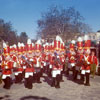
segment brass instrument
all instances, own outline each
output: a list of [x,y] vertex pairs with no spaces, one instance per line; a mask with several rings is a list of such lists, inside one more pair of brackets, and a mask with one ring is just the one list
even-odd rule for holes
[[86,67],[90,66],[90,63],[87,62],[89,61],[84,59],[83,62],[84,67]]
[[26,60],[25,56],[20,57],[23,59],[24,59],[25,63],[26,61],[27,67],[31,68],[32,66],[32,62],[28,60]]

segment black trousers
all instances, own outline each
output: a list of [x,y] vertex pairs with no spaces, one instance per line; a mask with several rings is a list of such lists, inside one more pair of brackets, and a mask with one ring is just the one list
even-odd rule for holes
[[58,75],[54,78],[53,79],[51,86],[53,87],[60,88],[60,83],[61,77],[62,76]]
[[33,81],[39,83],[40,82],[41,72],[36,72],[38,73],[34,73],[33,76]]
[[73,74],[72,73],[73,77],[75,73],[75,67],[75,66],[71,68],[73,69],[68,68],[66,72],[67,75],[69,75],[69,71],[72,70]]
[[60,81],[64,80],[63,79],[63,71],[61,71],[60,77]]
[[43,68],[41,68],[40,73],[41,78],[43,75]]
[[90,84],[90,73],[86,73],[86,84]]
[[86,77],[86,83],[84,84],[90,84],[90,73],[86,73],[85,75],[81,75],[81,81],[85,82],[84,81]]
[[81,74],[81,83],[84,84],[85,76],[84,74]]
[[48,76],[51,77],[52,77],[52,73],[51,75],[52,72],[52,69],[50,68],[49,67]]
[[5,78],[7,79],[3,79],[4,84],[3,88],[8,89],[10,89],[11,85],[11,78],[9,77]]
[[76,80],[77,79],[78,71],[79,70],[75,70],[74,75],[74,80]]
[[17,74],[19,75],[15,75],[15,83],[21,83],[23,78],[23,74],[21,73]]
[[32,89],[33,85],[32,86],[33,78],[32,76],[27,77],[29,78],[25,78],[25,87],[29,89]]

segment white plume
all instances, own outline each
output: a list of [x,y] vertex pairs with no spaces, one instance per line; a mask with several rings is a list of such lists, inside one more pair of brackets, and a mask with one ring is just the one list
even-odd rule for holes
[[83,41],[81,37],[80,38],[79,36],[77,41],[82,42]]
[[31,39],[28,39],[27,42],[27,44],[31,44]]

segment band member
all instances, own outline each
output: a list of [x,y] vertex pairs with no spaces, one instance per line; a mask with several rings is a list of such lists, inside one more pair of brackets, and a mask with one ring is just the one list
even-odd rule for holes
[[48,50],[46,53],[45,62],[46,60],[46,70],[45,71],[48,76],[49,71],[50,59],[50,55]]
[[29,39],[28,38],[26,47],[27,53],[26,57],[24,56],[22,56],[22,58],[26,65],[23,66],[26,66],[25,71],[25,87],[29,89],[32,89],[33,85],[32,86],[33,80],[34,67],[33,60],[33,56],[32,49],[33,51],[31,39]]
[[0,55],[0,68],[1,70],[1,66],[3,58],[1,57],[3,57],[1,53]]
[[41,57],[41,77],[42,77],[44,72],[45,72],[46,65],[46,61],[45,59],[46,55],[45,52],[42,52]]
[[53,65],[54,62],[53,59],[55,55],[54,56],[54,52],[55,48],[54,50],[55,46],[54,48],[54,43],[53,41],[50,45],[50,49],[49,47],[50,53],[50,58],[49,63],[50,61],[49,68],[49,77],[52,77],[52,73]]
[[41,73],[41,64],[42,60],[41,55],[41,42],[42,41],[38,40],[35,45],[35,51],[34,64],[35,71],[34,74],[34,78],[35,82],[39,83],[43,83],[40,81]]
[[77,51],[76,60],[77,58],[76,62],[75,71],[74,80],[78,79],[77,78],[78,72],[80,74],[82,66],[83,66],[83,63],[82,62],[84,58],[83,51],[83,41],[81,37],[79,37],[77,43]]
[[13,65],[12,61],[9,60],[11,60],[10,55],[10,50],[9,46],[5,43],[3,43],[4,53],[4,59],[3,59],[1,67],[2,67],[2,79],[4,83],[4,84],[3,88],[8,89],[10,89],[12,80],[11,76],[12,72],[11,69],[12,71],[12,63]]
[[53,62],[54,54],[51,53],[50,56],[51,56],[49,62],[50,62],[49,66],[49,70],[48,75],[50,77],[52,77],[52,72]]
[[[90,73],[91,65],[90,67],[91,63],[90,56],[90,51],[91,41],[90,41],[88,36],[86,35],[85,34],[84,41],[85,39],[84,50],[84,59],[81,73],[82,74],[81,78],[82,76],[83,83],[85,83],[85,87],[86,86],[90,86]],[[86,82],[85,82],[85,78],[86,78]]]
[[27,68],[26,66],[25,73],[25,87],[29,89],[32,89],[33,85],[32,86],[33,80],[33,76],[34,70],[33,59],[27,59],[26,64]]
[[49,48],[49,43],[47,41],[44,45],[44,51],[45,55],[44,62],[44,71],[47,75],[49,72],[49,61],[50,57]]
[[13,55],[12,60],[13,58],[13,71],[15,75],[15,83],[19,83],[20,77],[18,76],[19,72],[18,74],[18,68],[20,65],[18,63],[18,59],[16,55]]
[[23,71],[23,68],[22,67],[23,61],[21,57],[22,55],[23,50],[22,47],[21,43],[18,43],[18,45],[17,52],[18,50],[17,55],[13,55],[13,58],[12,56],[14,63],[13,65],[14,69],[15,79],[15,83],[21,83],[23,78],[23,73],[22,75]]
[[61,67],[62,65],[61,74],[61,81],[63,82],[64,81],[63,78],[63,73],[65,70],[64,71],[65,65],[65,58],[64,54],[61,53],[60,55]]
[[[0,72],[2,72],[2,68],[1,67],[3,59],[3,55],[1,53],[0,55]],[[2,82],[2,76],[0,74],[0,85]]]
[[61,42],[61,37],[57,36],[56,35],[56,40],[54,40],[54,46],[55,52],[54,53],[53,62],[52,75],[53,80],[51,86],[53,87],[60,88],[60,82],[62,78],[61,70],[62,71],[63,70],[63,66],[61,62],[60,56]]
[[70,46],[70,48],[68,56],[68,66],[67,73],[69,76],[69,71],[72,70],[73,74],[74,77],[75,68],[75,66],[76,60],[75,62],[76,58],[75,47],[75,42],[76,41],[72,40]]
[[40,81],[41,73],[41,58],[39,53],[37,53],[34,59],[34,66],[35,70],[34,77],[35,82],[39,83],[43,83]]
[[63,66],[63,70],[62,73],[65,73],[66,70],[65,65],[66,54],[65,51],[65,45],[63,41],[61,39],[61,48],[60,52],[61,58],[60,58]]
[[61,75],[61,71],[63,67],[61,65],[59,57],[55,52],[55,57],[53,58],[54,64],[53,62],[52,75],[53,80],[51,86],[53,87],[60,88]]

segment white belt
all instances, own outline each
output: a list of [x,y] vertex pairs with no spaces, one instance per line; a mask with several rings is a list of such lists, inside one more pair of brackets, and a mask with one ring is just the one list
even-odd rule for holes
[[11,77],[11,75],[7,75],[3,74],[2,77],[2,79],[6,79],[7,77]]
[[14,73],[16,76],[20,73],[21,73],[23,72],[19,71]]
[[72,68],[74,65],[75,67],[75,63],[71,63]]
[[52,65],[50,63],[49,68],[52,68]]
[[26,66],[23,66],[23,69],[26,69]]
[[29,76],[33,76],[33,72],[26,72],[25,74],[25,78],[29,78]]
[[84,75],[86,73],[90,73],[90,70],[82,70],[81,73],[82,74]]

